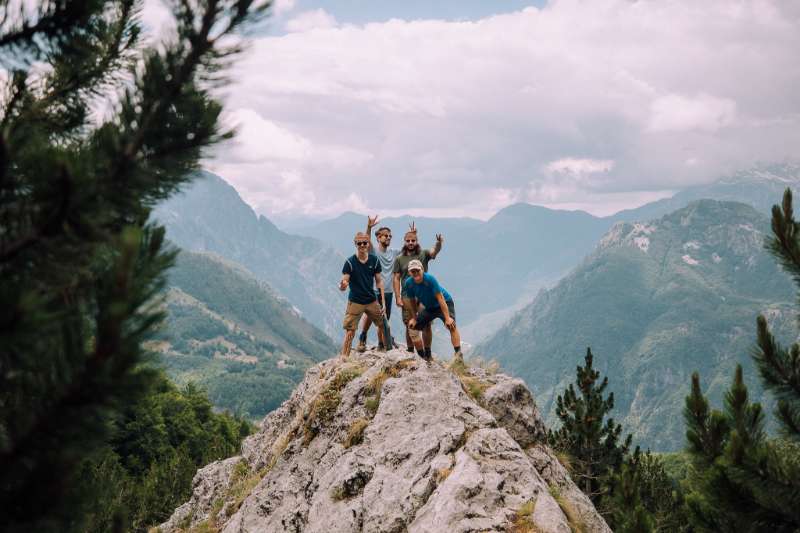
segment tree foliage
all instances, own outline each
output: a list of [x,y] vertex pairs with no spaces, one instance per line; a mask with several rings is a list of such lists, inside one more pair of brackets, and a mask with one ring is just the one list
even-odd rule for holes
[[[694,470],[690,479],[691,491],[687,499],[693,525],[700,531],[730,531],[745,532],[768,531],[782,532],[797,531],[800,525],[800,345],[794,343],[788,350],[780,346],[770,332],[766,318],[762,315],[757,318],[757,343],[753,356],[764,386],[777,398],[776,416],[781,430],[780,438],[770,438],[765,431],[765,416],[760,404],[750,401],[741,366],[737,366],[732,384],[726,394],[722,411],[711,409],[701,389],[699,376],[695,373],[692,378],[692,388],[684,411],[687,427],[688,450],[692,457]],[[798,223],[794,220],[791,191],[787,189],[781,206],[773,206],[772,219],[773,237],[767,241],[767,247],[800,286],[800,235]]]
[[190,0],[173,3],[176,33],[159,46],[144,47],[140,40],[137,0],[52,0],[37,4],[0,3],[0,60],[8,75],[0,100],[0,358],[0,529],[62,530],[94,495],[75,490],[84,459],[102,451],[110,438],[114,420],[139,399],[157,377],[154,371],[141,364],[148,356],[141,346],[163,317],[157,300],[175,254],[165,246],[163,229],[147,222],[151,207],[187,182],[205,148],[229,135],[218,126],[221,107],[209,92],[236,47],[221,44],[265,11],[251,0]]
[[587,349],[584,366],[577,366],[575,384],[570,384],[563,394],[558,396],[556,402],[556,414],[561,422],[561,426],[556,432],[550,431],[548,440],[553,447],[569,454],[572,465],[572,474],[582,491],[597,503],[606,491],[607,486],[604,479],[610,471],[618,469],[629,449],[632,438],[630,434],[621,440],[622,428],[613,418],[607,416],[615,406],[613,393],[604,394],[609,384],[607,376],[599,383],[600,373],[593,368],[593,356],[591,349]]

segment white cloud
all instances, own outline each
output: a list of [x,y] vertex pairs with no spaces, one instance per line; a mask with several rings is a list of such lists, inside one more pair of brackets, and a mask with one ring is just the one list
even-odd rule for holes
[[800,140],[800,65],[795,58],[800,46],[800,4],[773,0],[675,0],[630,2],[626,0],[553,0],[543,9],[532,8],[475,21],[397,20],[362,25],[338,24],[327,13],[303,12],[289,21],[293,33],[257,39],[235,67],[225,101],[233,116],[245,116],[242,133],[250,137],[233,149],[222,147],[215,163],[222,175],[244,190],[245,199],[275,198],[273,203],[251,200],[262,205],[300,205],[298,201],[280,202],[291,188],[276,188],[273,180],[290,171],[302,176],[303,186],[313,192],[315,210],[349,203],[353,193],[372,210],[473,215],[520,200],[586,208],[600,214],[611,206],[622,208],[684,186],[709,180],[744,165],[795,156]]
[[272,13],[276,16],[281,16],[291,11],[295,8],[296,4],[296,0],[274,0],[272,4]]
[[651,115],[648,127],[652,132],[671,131],[675,132],[699,130],[715,131],[723,127],[731,125],[735,119],[737,105],[733,100],[702,94],[694,98],[674,94],[670,94],[653,100],[651,107]]
[[563,158],[546,164],[545,170],[552,173],[564,173],[578,175],[591,174],[601,172],[610,172],[614,165],[614,160],[599,160],[589,159]]
[[289,32],[306,32],[315,29],[326,29],[335,27],[337,23],[335,18],[323,9],[319,8],[317,9],[302,12],[289,20],[286,24],[286,30]]

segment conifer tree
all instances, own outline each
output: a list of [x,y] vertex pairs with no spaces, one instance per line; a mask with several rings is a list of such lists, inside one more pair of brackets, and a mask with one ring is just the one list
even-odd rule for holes
[[584,367],[578,366],[575,384],[570,384],[563,394],[558,396],[556,402],[556,414],[561,422],[561,426],[555,433],[551,430],[548,439],[553,447],[568,454],[572,465],[572,474],[580,488],[596,503],[607,491],[607,475],[620,467],[630,447],[631,441],[630,434],[620,441],[622,427],[610,417],[605,419],[614,407],[614,393],[605,394],[608,383],[607,376],[599,383],[600,373],[593,368],[593,356],[591,350],[587,348]]
[[[237,31],[263,14],[268,4],[256,5],[255,0],[184,0],[172,3],[176,26],[175,35],[158,46],[145,48],[140,41],[139,0],[46,0],[29,9],[31,3],[0,2],[0,60],[8,76],[0,97],[0,416],[0,530],[37,531],[79,529],[85,503],[92,495],[73,490],[80,460],[98,451],[108,438],[109,418],[139,397],[153,380],[153,372],[141,365],[147,355],[142,345],[162,318],[157,299],[174,254],[165,246],[163,229],[147,221],[151,207],[187,182],[205,148],[229,135],[219,126],[220,105],[209,93],[237,45],[225,45]],[[99,115],[108,96],[113,103],[105,117]]]
[[[787,532],[800,530],[800,345],[794,343],[788,350],[780,346],[770,332],[766,319],[760,315],[757,320],[757,344],[753,356],[765,388],[777,398],[776,414],[782,434],[777,438],[770,438],[764,429],[765,417],[760,404],[750,402],[741,367],[737,366],[732,384],[725,397],[723,411],[712,410],[702,392],[698,374],[693,374],[691,394],[686,398],[684,413],[687,426],[688,449],[694,461],[691,493],[686,497],[693,525],[700,531],[722,531],[753,532],[762,531]],[[772,238],[768,240],[767,247],[778,259],[788,273],[800,284],[800,227],[793,217],[792,192],[787,188],[781,206],[774,206],[772,212]]]

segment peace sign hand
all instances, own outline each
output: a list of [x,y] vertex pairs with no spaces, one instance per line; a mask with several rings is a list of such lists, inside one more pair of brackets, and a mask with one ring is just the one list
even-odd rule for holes
[[377,214],[373,217],[369,217],[368,215],[368,228],[372,229],[372,227],[376,226],[379,220],[379,216]]
[[414,220],[409,225],[409,231],[414,233],[417,232],[417,231]]

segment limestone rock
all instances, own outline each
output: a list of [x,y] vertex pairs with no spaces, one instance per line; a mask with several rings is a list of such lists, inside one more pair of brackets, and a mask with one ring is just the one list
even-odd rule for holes
[[506,531],[521,520],[529,524],[532,531],[568,533],[575,527],[588,531],[611,531],[589,501],[584,497],[543,442],[544,426],[532,396],[520,380],[478,369],[452,371],[439,361],[429,364],[403,351],[354,353],[348,360],[332,359],[313,366],[288,400],[263,420],[259,431],[244,441],[241,456],[214,463],[197,472],[193,495],[160,529],[165,532],[200,526],[226,532],[373,532]]

